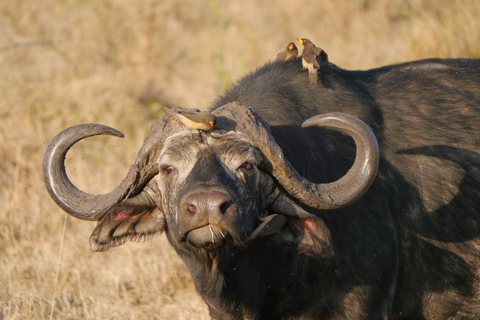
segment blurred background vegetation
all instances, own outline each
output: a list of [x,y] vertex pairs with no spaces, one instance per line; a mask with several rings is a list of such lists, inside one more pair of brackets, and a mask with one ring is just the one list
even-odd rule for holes
[[365,69],[412,60],[433,57],[480,57],[480,2],[476,0],[451,0],[440,3],[435,0],[407,0],[265,1],[202,0],[198,1],[152,0],[116,0],[94,1],[63,0],[28,1],[2,0],[0,8],[0,319],[209,319],[205,305],[196,294],[187,270],[162,235],[144,243],[130,243],[101,254],[89,251],[88,237],[96,224],[67,217],[50,199],[43,186],[41,166],[44,149],[55,134],[71,125],[88,122],[110,125],[125,133],[126,139],[94,138],[73,148],[67,159],[67,167],[73,182],[91,193],[105,193],[121,181],[148,131],[151,122],[159,118],[162,105],[207,108],[212,101],[235,81],[272,59],[291,41],[298,37],[309,38],[328,53],[331,62],[348,69]]

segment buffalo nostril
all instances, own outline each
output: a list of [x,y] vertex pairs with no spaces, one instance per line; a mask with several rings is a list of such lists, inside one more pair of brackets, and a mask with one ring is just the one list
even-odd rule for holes
[[219,208],[221,213],[223,216],[230,207],[233,203],[232,201],[228,201],[224,202]]
[[233,204],[231,196],[226,192],[214,190],[212,191],[202,191],[204,190],[192,193],[186,197],[183,203],[183,207],[186,213],[192,216],[196,215],[203,216],[207,217],[211,215],[220,214],[224,215]]

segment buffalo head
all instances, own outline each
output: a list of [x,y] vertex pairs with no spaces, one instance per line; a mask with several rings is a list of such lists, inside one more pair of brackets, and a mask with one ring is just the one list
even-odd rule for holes
[[302,253],[324,257],[332,254],[330,233],[321,219],[308,212],[308,208],[331,209],[346,206],[358,199],[369,187],[376,175],[379,159],[377,142],[372,132],[362,121],[345,114],[330,114],[313,117],[304,123],[303,127],[315,125],[330,127],[348,134],[356,141],[357,152],[354,164],[344,177],[332,183],[317,184],[302,177],[284,157],[282,151],[270,133],[269,126],[251,109],[235,103],[230,103],[212,112],[217,118],[216,129],[209,131],[187,129],[174,115],[166,114],[152,125],[151,131],[126,177],[113,191],[104,195],[90,195],[76,188],[67,177],[64,166],[65,156],[70,147],[83,138],[101,134],[123,136],[120,132],[102,125],[88,124],[71,127],[56,136],[47,149],[43,165],[47,189],[58,205],[72,216],[82,219],[100,221],[90,237],[91,250],[102,251],[130,240],[140,239],[166,230],[170,241],[179,252],[211,252],[225,248],[246,245],[253,238],[266,238],[280,245],[296,245]]

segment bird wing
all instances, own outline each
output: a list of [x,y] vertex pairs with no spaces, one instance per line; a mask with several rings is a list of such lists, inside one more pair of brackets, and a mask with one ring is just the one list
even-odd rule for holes
[[317,60],[317,56],[312,52],[307,52],[302,55],[304,60],[309,64],[313,64],[314,68],[319,68],[320,66]]
[[318,56],[322,53],[320,52],[324,52],[322,51],[324,50],[318,47],[314,47],[313,49],[316,56]]
[[177,112],[184,114],[196,114],[201,112],[202,111],[196,108],[182,108]]
[[200,123],[197,121],[192,120],[191,117],[181,113],[178,113],[177,116],[180,121],[187,127],[193,129],[197,129]]
[[283,61],[285,60],[287,56],[287,52],[285,51],[283,51],[278,54],[277,55],[275,62],[276,61]]

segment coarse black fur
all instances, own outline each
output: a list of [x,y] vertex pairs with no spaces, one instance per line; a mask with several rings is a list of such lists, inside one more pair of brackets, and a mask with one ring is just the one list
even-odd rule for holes
[[[301,129],[299,125],[309,117],[328,112],[342,112],[357,116],[371,127],[379,141],[381,158],[378,176],[369,191],[358,201],[347,208],[327,211],[307,209],[323,219],[331,234],[335,253],[331,258],[317,259],[298,253],[294,248],[280,247],[259,239],[225,258],[216,274],[223,283],[221,292],[212,292],[205,289],[207,273],[192,273],[197,288],[209,305],[213,319],[240,319],[247,314],[259,319],[377,319],[381,318],[396,319],[479,319],[480,309],[480,59],[431,59],[395,65],[364,71],[348,71],[331,64],[321,64],[321,84],[310,86],[307,74],[302,70],[301,57],[290,61],[269,63],[243,78],[214,103],[212,110],[234,100],[252,108],[271,125],[272,133],[288,159],[303,176],[315,182],[328,182],[339,178],[349,169],[355,155],[355,146],[349,137],[320,128]],[[201,269],[200,261],[187,261],[191,269]]]

